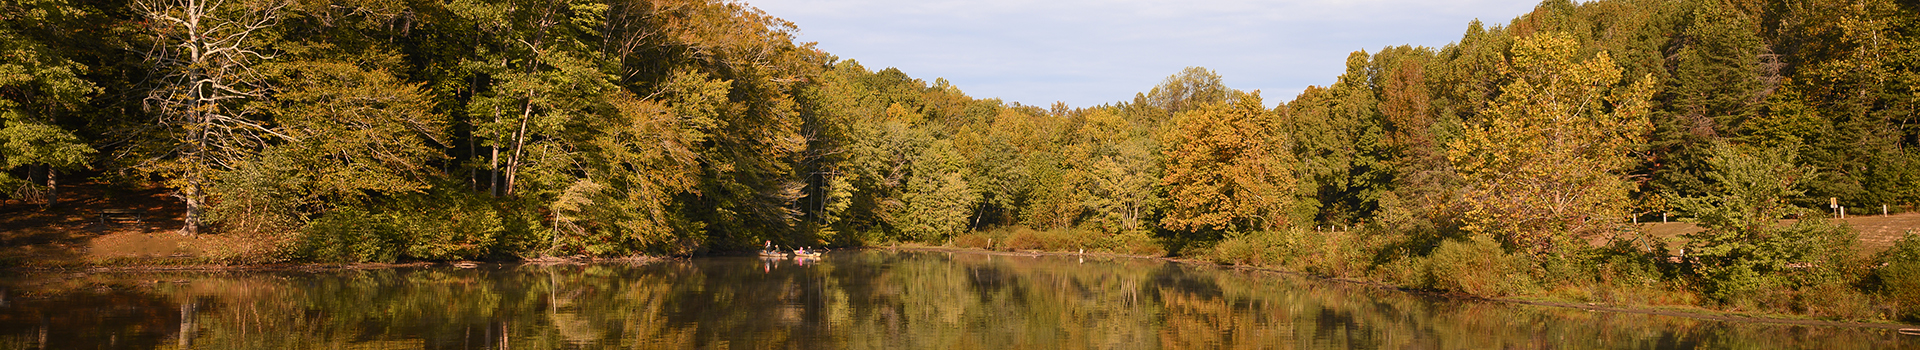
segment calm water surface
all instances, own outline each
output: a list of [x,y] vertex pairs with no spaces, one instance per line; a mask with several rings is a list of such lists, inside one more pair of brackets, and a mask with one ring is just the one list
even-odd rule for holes
[[549,265],[484,265],[478,268],[429,267],[354,271],[59,274],[9,274],[0,279],[0,349],[192,348],[217,349],[871,348],[928,349],[1380,348],[1453,349],[1538,348],[1781,348],[1856,349],[1920,348],[1920,338],[1877,329],[1756,324],[1526,306],[1435,298],[1283,275],[1141,259],[995,255],[873,250],[832,254],[818,260],[723,257],[637,264]]

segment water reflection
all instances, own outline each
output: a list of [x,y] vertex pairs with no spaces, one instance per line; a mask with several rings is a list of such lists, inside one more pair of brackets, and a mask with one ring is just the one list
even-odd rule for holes
[[485,265],[475,269],[427,268],[316,272],[64,274],[9,275],[0,284],[0,349],[151,348],[251,349],[270,348],[464,349],[543,348],[1441,348],[1918,348],[1920,338],[1874,329],[1769,325],[1457,301],[1279,275],[1146,260],[1067,256],[1046,257],[922,252],[861,251],[836,253],[821,259],[710,258],[643,264],[549,265]]

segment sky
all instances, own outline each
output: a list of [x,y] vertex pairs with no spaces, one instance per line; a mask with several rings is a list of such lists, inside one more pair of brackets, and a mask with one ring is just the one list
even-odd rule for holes
[[1346,56],[1355,51],[1402,45],[1441,47],[1460,38],[1472,20],[1479,19],[1488,25],[1504,25],[1540,3],[1536,0],[877,0],[746,0],[747,4],[797,24],[800,42],[817,42],[820,49],[878,71],[890,66],[930,83],[942,77],[974,98],[992,98],[1045,107],[1059,101],[1078,108],[1129,100],[1187,66],[1202,66],[1220,73],[1229,87],[1244,90],[1260,90],[1269,106],[1291,99],[1310,85],[1328,86],[1343,72]]

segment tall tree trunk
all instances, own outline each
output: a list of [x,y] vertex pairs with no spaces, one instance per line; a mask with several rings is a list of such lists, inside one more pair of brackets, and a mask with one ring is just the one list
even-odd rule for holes
[[[185,183],[180,190],[186,209],[181,233],[188,236],[197,235],[201,221],[201,209],[205,194],[202,190],[203,175],[201,166],[208,161],[204,157],[206,137],[203,130],[190,130],[187,138],[185,156],[187,162],[183,176]],[[201,107],[199,95],[188,103],[189,109],[188,122],[192,125],[196,125],[202,121],[198,114]]]
[[186,210],[183,222],[182,234],[190,236],[198,234],[202,220],[201,216],[204,194],[199,172],[187,176],[187,183],[180,196],[185,202]]
[[159,164],[174,164],[158,170],[177,173],[178,194],[188,206],[182,234],[197,235],[208,194],[206,190],[211,173],[267,145],[267,135],[289,139],[261,121],[249,119],[246,108],[238,107],[248,100],[264,97],[265,84],[251,69],[258,60],[271,58],[257,51],[249,37],[278,23],[280,10],[290,2],[273,1],[234,6],[242,8],[220,9],[228,3],[193,0],[135,0],[133,6],[142,16],[155,45],[145,55],[156,85],[144,100],[158,109],[159,123],[173,129],[169,134],[174,150],[152,159]]
[[[499,197],[501,194],[501,175],[499,163],[500,149],[496,144],[495,146],[490,146],[491,152],[489,159],[489,174],[490,178],[489,193],[491,197]],[[498,124],[500,120],[498,108],[496,107],[494,113],[494,118],[493,123]],[[497,140],[499,135],[497,131],[493,133],[492,138]]]
[[489,163],[490,182],[489,191],[490,196],[496,197],[500,196],[500,187],[501,183],[500,179],[499,156],[499,147],[495,146],[490,146],[491,152]]
[[56,207],[59,199],[58,186],[56,176],[56,170],[49,164],[46,169],[46,181],[47,191],[45,208],[51,208]]
[[531,117],[533,92],[529,90],[528,101],[524,106],[523,115],[515,133],[512,151],[509,160],[508,169],[506,177],[506,194],[511,197],[515,191],[515,185],[518,171],[522,162],[525,139],[526,129]]

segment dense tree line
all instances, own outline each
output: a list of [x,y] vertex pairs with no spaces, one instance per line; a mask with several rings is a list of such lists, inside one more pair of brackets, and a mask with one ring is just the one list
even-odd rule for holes
[[6,187],[16,196],[56,204],[57,175],[98,169],[109,183],[171,187],[186,205],[185,233],[254,234],[298,258],[328,260],[440,259],[575,254],[688,253],[795,234],[805,182],[799,167],[806,163],[816,106],[802,97],[834,62],[834,58],[791,39],[792,25],[743,4],[705,1],[566,2],[347,2],[158,0],[125,2],[11,1],[4,3],[5,62]]
[[[1481,242],[1537,259],[1577,255],[1609,242],[1646,242],[1626,223],[1667,212],[1699,218],[1714,229],[1693,241],[1738,245],[1776,238],[1761,221],[1817,215],[1830,196],[1846,206],[1911,208],[1920,198],[1920,123],[1914,116],[1919,9],[1910,4],[1881,0],[1840,3],[1750,0],[1550,0],[1505,27],[1471,23],[1459,41],[1441,48],[1399,46],[1352,54],[1338,80],[1267,109],[1260,93],[1231,89],[1211,70],[1190,67],[1128,100],[1092,107],[1030,106],[968,96],[942,79],[929,83],[893,69],[874,70],[793,41],[794,25],[739,2],[701,0],[396,2],[317,0],[0,1],[0,147],[7,170],[0,180],[12,197],[56,205],[64,174],[98,171],[102,182],[171,188],[186,205],[185,232],[250,235],[274,248],[267,259],[372,260],[696,253],[748,249],[768,240],[787,246],[859,245],[885,241],[945,242],[967,232],[1006,227],[1079,230],[1109,237],[1152,237],[1183,243],[1322,226],[1370,227],[1424,256],[1448,242]],[[1727,275],[1784,268],[1789,259],[1765,266],[1729,262],[1709,268]],[[1739,260],[1758,252],[1690,242],[1710,257]],[[1787,182],[1755,190],[1755,170]]]

